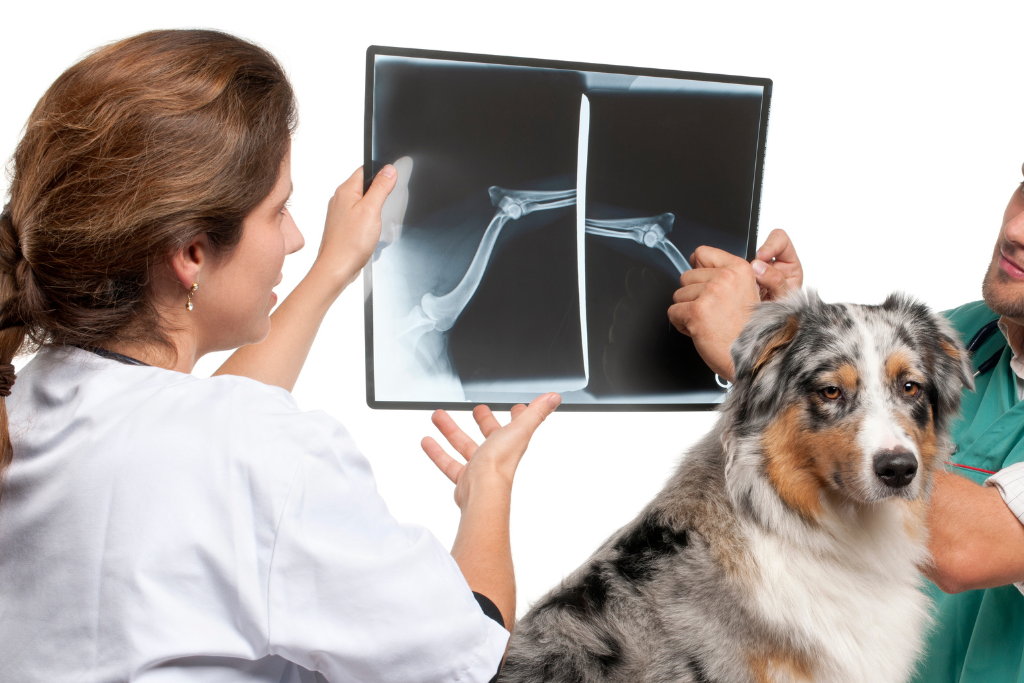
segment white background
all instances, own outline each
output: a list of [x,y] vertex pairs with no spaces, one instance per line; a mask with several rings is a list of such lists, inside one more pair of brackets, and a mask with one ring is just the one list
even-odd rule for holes
[[[4,66],[0,103],[0,155],[9,158],[33,105],[60,72],[93,47],[148,29],[211,26],[254,40],[273,51],[289,72],[299,99],[301,123],[293,145],[294,213],[308,246],[287,261],[279,294],[286,294],[306,272],[316,252],[328,196],[361,163],[365,48],[371,44],[451,50],[766,77],[774,81],[761,212],[761,236],[780,226],[790,232],[805,263],[806,281],[828,300],[878,303],[891,290],[905,290],[942,309],[977,298],[1006,202],[1020,180],[1024,149],[1024,3],[839,3],[619,2],[614,3],[520,2],[219,3],[11,2],[0,13]],[[557,414],[540,429],[518,472],[514,497],[512,539],[520,590],[519,613],[588,556],[607,535],[631,518],[656,493],[685,449],[712,426],[713,413],[601,414]],[[458,519],[449,483],[418,449],[421,436],[432,432],[428,412],[370,411],[365,403],[361,282],[344,292],[324,323],[294,394],[305,408],[325,410],[345,423],[373,464],[381,492],[398,519],[427,525],[447,545],[453,539]],[[208,375],[223,356],[202,360],[196,373]],[[468,428],[472,419],[464,412],[455,418]]]

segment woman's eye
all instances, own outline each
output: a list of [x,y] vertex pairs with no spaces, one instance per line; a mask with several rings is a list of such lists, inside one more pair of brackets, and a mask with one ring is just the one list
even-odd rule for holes
[[915,382],[908,382],[910,381],[904,383],[903,388],[903,392],[906,397],[913,397],[917,395],[920,389],[920,385]]
[[839,387],[833,386],[827,386],[819,392],[822,397],[828,400],[833,401],[838,399],[842,396],[842,392]]

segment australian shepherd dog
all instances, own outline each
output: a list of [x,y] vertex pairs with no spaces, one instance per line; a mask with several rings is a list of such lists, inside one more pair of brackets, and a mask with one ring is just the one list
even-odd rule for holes
[[908,297],[892,296],[879,306],[823,303],[815,294],[800,292],[778,303],[761,304],[731,350],[737,377],[715,428],[687,454],[674,476],[638,517],[610,537],[586,563],[540,600],[519,621],[499,680],[503,683],[621,681],[637,682],[750,683],[805,681],[881,683],[906,681],[912,673],[930,617],[920,568],[928,563],[926,514],[933,473],[948,453],[948,425],[958,412],[962,386],[973,386],[970,361],[956,334],[943,319]]

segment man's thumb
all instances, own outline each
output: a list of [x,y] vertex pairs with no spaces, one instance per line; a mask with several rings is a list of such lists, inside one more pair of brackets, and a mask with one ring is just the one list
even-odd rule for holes
[[758,285],[766,294],[765,299],[770,300],[775,300],[784,297],[788,292],[788,286],[784,276],[779,270],[768,264],[755,258],[751,263],[752,270],[754,271],[756,281]]
[[363,199],[372,203],[376,208],[379,211],[387,197],[394,188],[396,184],[397,176],[397,171],[393,165],[387,163],[377,174],[365,194]]

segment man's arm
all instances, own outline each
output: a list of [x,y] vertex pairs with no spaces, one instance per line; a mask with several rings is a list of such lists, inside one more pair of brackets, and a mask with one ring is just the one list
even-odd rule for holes
[[929,515],[933,564],[923,571],[943,592],[952,593],[1000,586],[1024,581],[1024,526],[1007,505],[996,487],[979,485],[954,473],[941,471],[936,474]]

